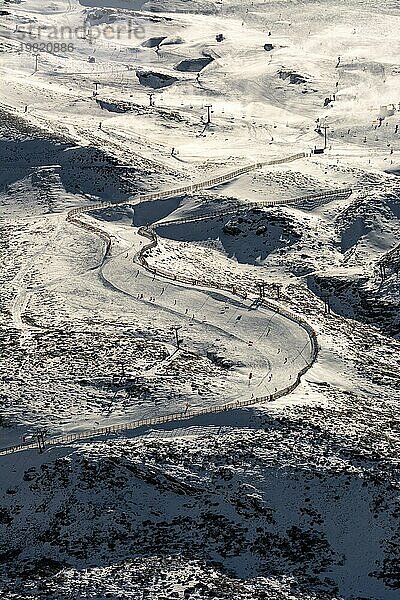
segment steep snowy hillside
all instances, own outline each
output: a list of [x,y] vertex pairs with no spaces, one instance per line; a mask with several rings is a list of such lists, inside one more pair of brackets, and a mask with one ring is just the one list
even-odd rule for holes
[[209,0],[4,0],[0,7],[0,230],[2,302],[0,308],[0,598],[7,600],[145,599],[150,600],[398,600],[400,589],[399,487],[400,327],[399,233],[400,229],[400,96],[399,43],[400,9],[396,2],[316,0],[283,1]]

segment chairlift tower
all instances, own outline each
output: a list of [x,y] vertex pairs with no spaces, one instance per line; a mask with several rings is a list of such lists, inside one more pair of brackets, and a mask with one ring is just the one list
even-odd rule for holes
[[46,431],[44,430],[39,430],[36,435],[38,444],[38,449],[40,454],[42,454],[44,452],[45,448],[45,437]]
[[180,349],[180,345],[182,341],[179,337],[179,335],[178,333],[181,328],[182,330],[182,326],[173,326],[172,329],[175,333],[175,337],[177,349],[178,350]]
[[266,295],[266,289],[267,283],[262,281],[260,281],[256,283],[259,293],[260,299],[264,299]]
[[213,113],[212,109],[212,105],[210,104],[206,105],[205,104],[205,108],[207,108],[207,124],[210,124],[211,122],[211,114]]

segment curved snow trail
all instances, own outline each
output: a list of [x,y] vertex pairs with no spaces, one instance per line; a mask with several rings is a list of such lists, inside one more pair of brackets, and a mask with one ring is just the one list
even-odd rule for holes
[[[300,381],[300,374],[311,366],[315,358],[313,342],[304,329],[283,315],[264,307],[253,310],[252,299],[240,302],[233,294],[204,288],[192,289],[187,286],[157,278],[139,266],[139,276],[132,278],[132,259],[137,253],[137,248],[133,245],[127,255],[125,251],[106,261],[101,268],[103,275],[115,289],[130,296],[132,301],[144,302],[135,298],[137,289],[158,300],[156,306],[145,299],[147,306],[151,306],[156,313],[163,312],[170,316],[172,326],[182,322],[186,335],[182,335],[186,342],[190,334],[190,348],[184,347],[185,352],[192,351],[204,355],[211,342],[219,341],[230,356],[237,356],[242,364],[236,372],[242,371],[242,384],[237,388],[231,379],[231,400],[222,405],[217,403],[188,409],[184,412],[141,419],[107,428],[99,428],[47,440],[48,445],[56,445],[99,435],[107,435],[117,432],[170,421],[178,421],[227,410],[233,410],[243,406],[249,406],[278,397],[294,389]],[[36,447],[34,443],[0,451],[0,455]],[[252,381],[244,385],[250,371],[254,373]],[[184,305],[190,305],[192,314],[185,314]],[[180,357],[177,353],[165,360],[173,360]],[[174,306],[174,299],[180,298],[179,306]],[[241,317],[238,331],[237,315]],[[135,290],[130,286],[135,281]]]
[[[132,255],[128,254],[115,265],[111,259],[102,266],[103,277],[114,286],[134,298],[140,289],[146,303],[150,297],[156,299],[155,310],[163,312],[171,327],[176,324],[183,325],[181,336],[185,344],[184,348],[200,355],[206,355],[208,349],[215,345],[223,347],[228,358],[235,358],[240,364],[239,371],[246,377],[253,373],[251,386],[247,395],[251,395],[256,389],[259,395],[269,395],[295,381],[299,371],[304,367],[304,360],[298,352],[307,345],[310,350],[308,359],[312,357],[312,351],[307,333],[298,325],[290,321],[284,316],[264,307],[254,310],[252,298],[240,301],[229,292],[191,286],[183,283],[170,281],[150,274],[143,268],[139,268],[139,275],[132,280]],[[239,397],[246,395],[246,390],[242,387],[238,389],[232,387],[232,396]],[[266,378],[272,374],[272,382]]]
[[[171,323],[183,322],[191,336],[190,342],[199,353],[204,353],[204,343],[208,348],[211,340],[217,338],[228,350],[239,357],[247,378],[249,369],[254,369],[254,378],[248,388],[242,385],[236,391],[231,381],[233,399],[223,404],[202,405],[189,411],[187,406],[184,412],[147,418],[106,428],[98,428],[47,440],[49,446],[110,434],[165,422],[185,420],[201,415],[236,409],[272,399],[274,392],[291,391],[300,382],[299,373],[310,367],[315,356],[312,341],[300,326],[274,311],[264,308],[253,310],[251,299],[241,302],[232,294],[204,288],[192,289],[187,286],[157,278],[139,266],[139,276],[132,277],[132,259],[138,252],[134,244],[128,252],[124,251],[104,263],[101,270],[106,280],[110,280],[110,285],[124,294],[131,296],[132,301],[145,302],[157,312],[163,311],[171,316]],[[0,455],[37,447],[34,442],[9,449],[0,450]],[[147,300],[139,300],[134,297],[137,290],[157,298],[157,304],[153,305]],[[181,309],[188,304],[198,314],[195,318]],[[235,332],[235,323],[239,312],[241,331]],[[260,338],[260,332],[265,334],[268,329],[267,336],[255,343],[255,337]],[[178,296],[180,300],[179,306],[174,306],[173,300]],[[176,356],[168,357],[166,361],[180,357]],[[307,347],[307,357],[302,355]],[[291,359],[283,363],[289,354]],[[135,281],[135,289],[130,285]],[[207,321],[202,319],[202,311]],[[139,240],[138,230],[135,237]],[[248,341],[254,341],[250,347]],[[278,349],[279,353],[271,350]]]
[[52,247],[65,221],[65,215],[61,214],[56,216],[57,220],[55,228],[47,239],[35,254],[26,261],[24,265],[10,283],[16,288],[16,294],[10,306],[13,320],[15,327],[24,333],[29,329],[36,329],[26,325],[23,320],[23,315],[29,303],[32,293],[28,292],[27,285],[23,281],[32,269],[37,259],[41,257],[47,251]]
[[[130,287],[133,279],[132,258],[140,257],[145,250],[156,245],[153,239],[145,246],[139,239],[140,230],[136,230],[134,241],[114,258],[119,258],[119,272],[114,268],[112,273],[107,272],[114,259],[105,261],[99,270],[111,287],[139,302],[144,302],[158,312],[162,311],[172,316],[171,325],[177,325],[177,317],[186,324],[192,351],[204,357],[211,341],[220,344],[232,356],[241,358],[234,373],[241,378],[231,401],[188,410],[184,412],[141,419],[108,427],[88,430],[48,440],[47,445],[54,445],[170,421],[176,421],[273,400],[289,393],[300,383],[300,378],[312,365],[317,357],[318,347],[315,334],[310,326],[302,319],[276,304],[266,302],[262,308],[255,311],[251,298],[238,301],[237,292],[190,285],[178,281],[172,282],[170,274],[157,279],[152,268],[139,268],[134,290]],[[159,198],[164,199],[218,185],[264,164],[256,163],[200,183],[141,196],[136,202]],[[104,203],[100,205],[83,207],[69,210],[67,221],[97,235],[106,243],[106,257],[111,249],[111,234],[92,222],[80,220],[79,215],[107,206],[118,206],[112,203]],[[0,455],[36,447],[35,443],[0,450]],[[279,163],[293,160],[306,156],[301,153],[290,157],[270,162]],[[232,315],[226,320],[223,307],[229,305]],[[143,290],[151,297],[147,300],[136,293],[138,289]],[[112,237],[123,241],[122,231],[116,237],[113,232]],[[176,306],[176,294],[180,295],[180,307]],[[248,388],[243,389],[243,380],[248,381]]]
[[22,319],[22,316],[26,309],[28,305],[30,300],[31,294],[28,294],[26,286],[21,285],[11,305],[11,312],[15,327],[20,330],[25,330],[26,326]]

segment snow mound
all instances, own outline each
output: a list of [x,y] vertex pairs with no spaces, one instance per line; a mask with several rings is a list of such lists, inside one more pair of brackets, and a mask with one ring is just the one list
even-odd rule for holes
[[179,80],[169,75],[164,74],[150,71],[138,71],[136,74],[139,80],[141,85],[153,88],[154,89],[159,89],[170,86],[177,82]]

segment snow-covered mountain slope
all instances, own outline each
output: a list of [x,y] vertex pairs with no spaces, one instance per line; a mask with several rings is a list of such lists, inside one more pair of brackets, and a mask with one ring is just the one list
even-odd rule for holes
[[[88,440],[0,456],[0,597],[6,600],[82,598],[276,600],[396,600],[399,594],[399,278],[399,8],[395,2],[318,0],[250,2],[239,0],[5,0],[0,8],[0,230],[2,302],[0,316],[0,451],[9,446],[67,433],[91,432]],[[95,435],[98,428],[246,400],[254,406],[106,436]],[[149,201],[139,195],[188,186],[257,162],[270,162],[300,154],[296,161],[256,168],[205,191],[181,192]],[[96,206],[99,202],[118,203],[80,216],[88,231],[66,219],[71,208]],[[143,256],[143,226],[154,224],[158,243]],[[304,373],[295,391],[277,400],[256,404],[257,397],[270,397],[297,381],[298,372]],[[297,202],[299,197],[345,191],[350,193]],[[257,300],[260,282],[271,305],[262,308]],[[318,357],[309,334],[313,329],[318,337]],[[247,298],[237,298],[233,290],[247,291]],[[104,240],[112,241],[106,256]]]
[[[68,591],[131,598],[145,591],[151,597],[173,597],[172,589],[199,587],[196,597],[206,597],[209,589],[220,598],[253,598],[273,597],[311,597],[326,598],[350,597],[397,598],[396,537],[398,498],[391,456],[391,440],[381,438],[380,429],[388,416],[383,405],[375,409],[359,394],[330,395],[327,388],[317,386],[312,401],[307,404],[297,394],[288,406],[278,406],[200,421],[195,427],[160,432],[154,431],[139,439],[117,439],[52,452],[45,457],[30,454],[9,459],[2,466],[8,473],[12,468],[2,506],[2,560],[13,559],[14,567],[8,566],[9,581],[18,576],[18,592],[24,595],[35,589],[51,598],[67,596]],[[224,590],[226,576],[231,578],[235,596]],[[295,585],[293,596],[287,596],[287,586]],[[152,563],[152,578],[146,575],[147,565]],[[368,422],[373,413],[376,420],[373,429]],[[214,574],[210,582],[207,572],[212,567]],[[360,401],[364,417],[360,421]],[[361,423],[365,424],[361,438]]]

